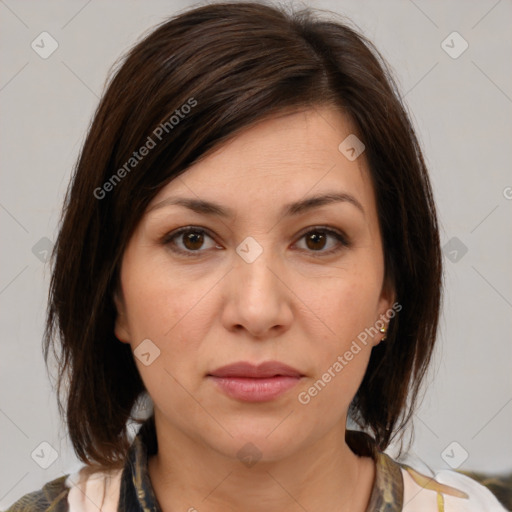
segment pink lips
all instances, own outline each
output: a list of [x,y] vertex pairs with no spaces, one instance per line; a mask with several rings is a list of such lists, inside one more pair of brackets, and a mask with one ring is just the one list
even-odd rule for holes
[[262,402],[274,399],[293,387],[298,383],[303,376],[298,370],[277,361],[268,361],[256,366],[247,362],[239,362],[219,368],[208,375],[219,387],[225,394],[239,400],[251,402]]

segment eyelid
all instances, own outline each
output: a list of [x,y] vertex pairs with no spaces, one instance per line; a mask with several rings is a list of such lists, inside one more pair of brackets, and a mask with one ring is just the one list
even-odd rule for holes
[[297,235],[299,239],[310,232],[319,231],[327,233],[327,234],[336,235],[346,243],[349,244],[349,239],[347,235],[341,230],[332,226],[326,225],[315,225],[307,227],[303,230]]

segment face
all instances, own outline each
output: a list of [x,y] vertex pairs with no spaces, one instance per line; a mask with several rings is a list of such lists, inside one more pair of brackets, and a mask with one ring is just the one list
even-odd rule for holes
[[[262,121],[246,129],[163,188],[147,208],[124,253],[121,269],[121,287],[116,296],[118,315],[114,332],[118,339],[131,345],[140,374],[154,403],[158,431],[159,423],[227,456],[235,457],[240,447],[251,441],[267,460],[275,460],[312,445],[335,431],[344,431],[348,407],[362,381],[372,349],[384,335],[376,332],[392,303],[392,294],[384,285],[384,261],[374,193],[363,153],[352,162],[337,147],[354,131],[348,119],[334,108],[318,107]],[[267,368],[272,375],[246,375],[244,368],[225,373],[217,369],[240,361],[256,365],[271,361],[285,364],[296,372],[275,365]],[[307,200],[329,195],[318,201]]]

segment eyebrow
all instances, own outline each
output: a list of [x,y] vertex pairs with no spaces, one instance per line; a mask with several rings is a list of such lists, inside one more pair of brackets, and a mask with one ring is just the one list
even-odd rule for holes
[[[346,193],[333,192],[313,196],[291,203],[284,205],[280,214],[281,218],[295,216],[319,207],[330,204],[340,202],[345,202],[351,204],[365,214],[364,208],[358,200],[350,194]],[[195,212],[200,214],[216,216],[224,218],[235,218],[235,211],[228,207],[222,206],[217,203],[194,198],[169,197],[156,204],[149,208],[147,213],[160,208],[171,205],[176,205],[185,207]]]

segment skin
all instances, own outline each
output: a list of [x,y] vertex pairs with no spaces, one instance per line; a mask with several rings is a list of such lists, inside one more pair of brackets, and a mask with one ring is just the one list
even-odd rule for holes
[[[148,460],[149,473],[158,501],[164,510],[300,512],[328,510],[365,512],[375,476],[374,460],[354,454],[344,440],[348,408],[364,376],[372,349],[384,335],[376,334],[306,406],[297,401],[299,393],[308,390],[366,328],[372,326],[392,306],[394,296],[384,279],[384,260],[374,193],[364,154],[350,162],[337,147],[354,130],[348,118],[333,107],[317,106],[260,121],[244,130],[168,184],[153,199],[126,248],[121,266],[121,288],[115,296],[118,314],[114,331],[118,339],[134,348],[149,338],[162,352],[148,367],[135,358],[139,371],[154,404],[159,452]],[[276,359],[300,370],[304,376],[294,388],[271,401],[260,403],[240,402],[222,393],[206,375],[221,366],[238,361],[259,362]],[[285,204],[330,191],[350,194],[361,204],[364,213],[349,201],[335,202],[283,218],[278,214]],[[157,205],[170,196],[210,200],[235,210],[233,219],[197,213],[181,205]],[[247,236],[254,238],[264,251],[250,264],[240,257],[235,250]],[[204,238],[189,244],[182,234],[171,241],[164,236],[185,225],[207,230]],[[249,442],[256,446],[262,458],[250,468],[241,462],[236,453]],[[345,246],[321,230],[322,226],[343,232],[350,242]],[[305,235],[312,232],[328,237],[312,244]],[[195,253],[190,257],[173,252],[173,248]]]

